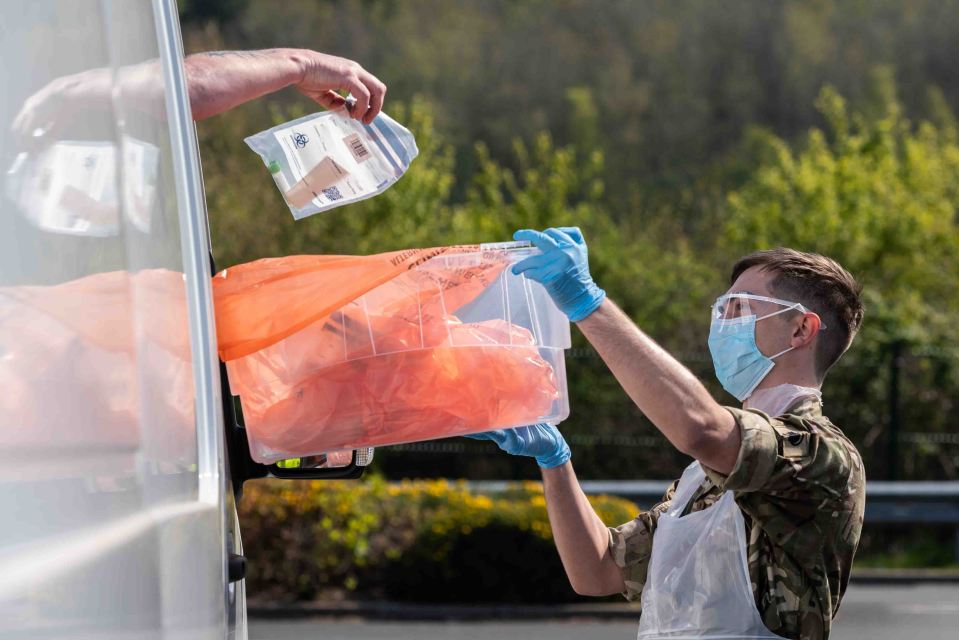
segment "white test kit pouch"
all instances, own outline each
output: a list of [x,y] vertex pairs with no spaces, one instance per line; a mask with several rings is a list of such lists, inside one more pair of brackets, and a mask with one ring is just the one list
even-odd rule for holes
[[380,113],[370,126],[350,118],[345,111],[327,111],[302,117],[248,137],[244,141],[261,156],[296,220],[324,211],[378,195],[397,181],[406,171],[418,152],[413,134],[384,113]]

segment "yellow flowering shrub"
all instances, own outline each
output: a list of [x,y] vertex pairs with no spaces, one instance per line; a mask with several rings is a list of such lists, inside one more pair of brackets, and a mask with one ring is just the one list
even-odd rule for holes
[[[538,482],[514,483],[501,494],[484,495],[471,492],[464,481],[411,480],[389,483],[375,476],[359,481],[260,481],[248,483],[239,506],[244,549],[249,561],[248,593],[253,600],[287,601],[339,597],[352,591],[355,597],[385,597],[398,600],[538,602],[574,599],[553,544],[542,487]],[[624,523],[639,513],[636,504],[609,495],[589,498],[604,522],[611,525]]]

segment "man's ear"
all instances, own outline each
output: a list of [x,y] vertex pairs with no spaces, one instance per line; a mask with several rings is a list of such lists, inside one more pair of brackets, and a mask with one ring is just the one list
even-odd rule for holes
[[795,325],[791,339],[791,345],[795,348],[800,348],[811,344],[821,329],[821,321],[818,315],[814,313],[804,313]]

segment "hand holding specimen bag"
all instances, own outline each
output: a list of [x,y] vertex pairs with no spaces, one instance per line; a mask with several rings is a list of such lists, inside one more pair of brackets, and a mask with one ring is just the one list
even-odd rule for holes
[[369,126],[352,119],[340,112],[328,111],[309,115],[245,138],[245,142],[260,155],[296,219],[301,219],[319,212],[375,196],[388,188],[403,175],[418,152],[412,133],[382,112]]
[[370,256],[299,256],[262,260],[228,269],[213,279],[221,359],[226,360],[233,394],[240,395],[253,458],[262,462],[329,451],[424,440],[542,422],[558,423],[569,415],[563,349],[569,347],[569,323],[539,284],[509,272],[511,264],[537,251],[503,244],[404,251]]

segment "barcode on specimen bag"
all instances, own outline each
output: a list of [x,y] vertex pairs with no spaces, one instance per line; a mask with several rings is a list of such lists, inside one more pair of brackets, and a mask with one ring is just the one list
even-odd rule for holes
[[344,141],[352,154],[357,163],[361,163],[369,159],[370,153],[360,138],[358,134],[354,133],[344,138]]

